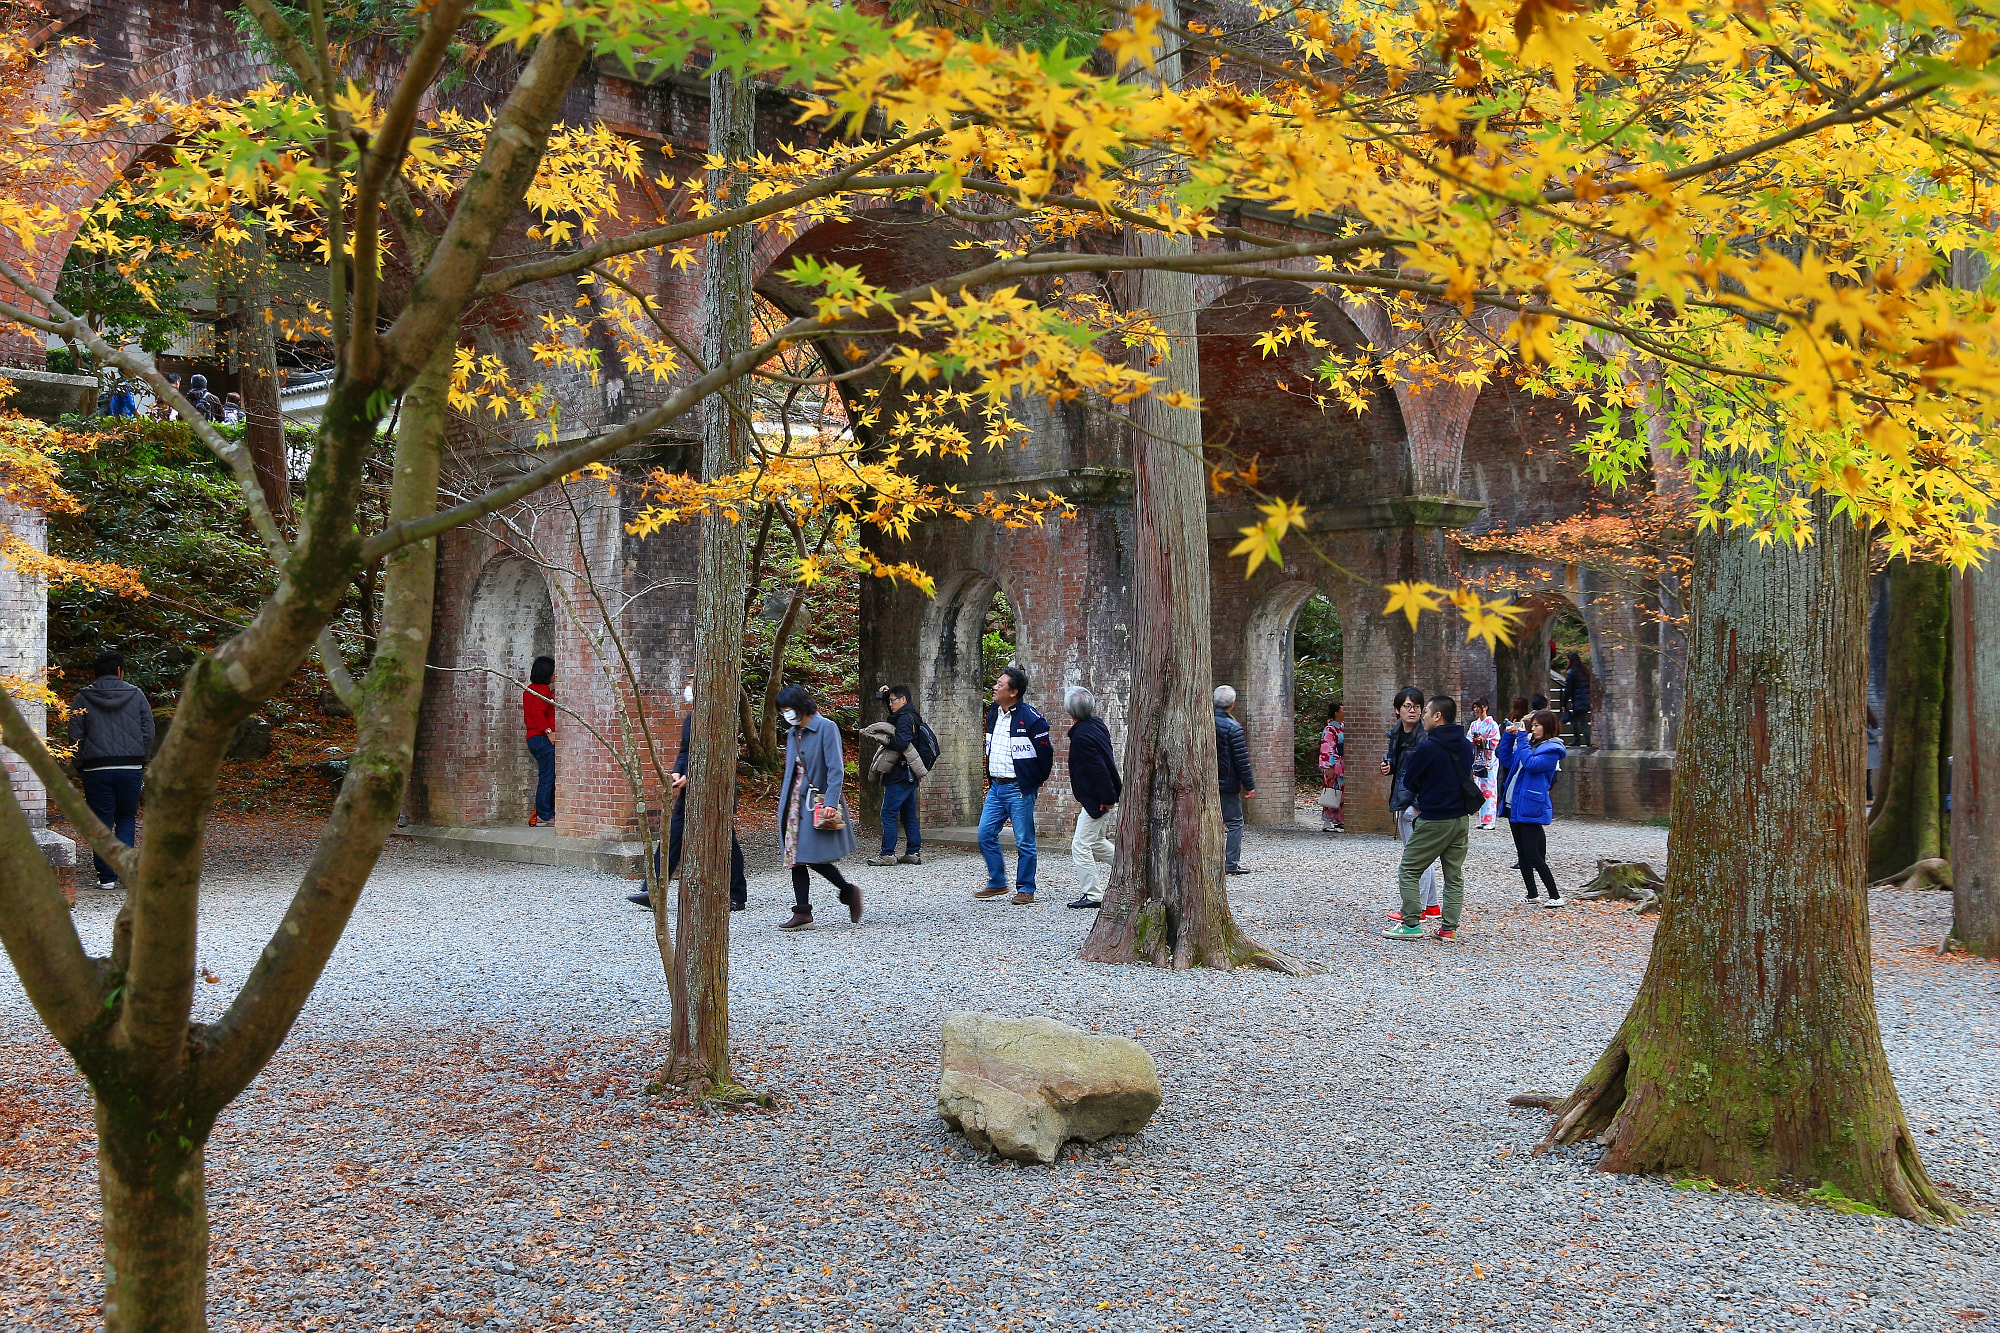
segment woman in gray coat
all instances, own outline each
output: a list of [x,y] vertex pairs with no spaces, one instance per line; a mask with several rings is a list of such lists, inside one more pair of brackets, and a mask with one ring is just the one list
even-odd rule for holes
[[[848,908],[852,922],[861,921],[863,906],[860,889],[847,880],[834,862],[855,850],[852,813],[843,805],[844,760],[838,725],[818,712],[815,701],[803,687],[793,683],[782,690],[777,700],[788,727],[779,810],[779,831],[785,862],[792,875],[795,903],[793,916],[778,928],[790,931],[813,927],[808,871],[815,871],[838,889],[838,900]],[[840,828],[817,827],[813,814],[816,804],[840,810]]]

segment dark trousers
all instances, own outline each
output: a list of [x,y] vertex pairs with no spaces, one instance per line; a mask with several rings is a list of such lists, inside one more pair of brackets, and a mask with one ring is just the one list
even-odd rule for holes
[[816,872],[839,890],[845,891],[853,887],[844,877],[837,864],[830,863],[795,864],[791,871],[796,907],[800,911],[811,912],[808,870]]
[[1570,712],[1567,716],[1566,721],[1575,734],[1580,747],[1591,748],[1591,712],[1586,708]]
[[[112,770],[85,770],[80,774],[88,806],[120,841],[129,847],[136,847],[136,820],[143,782],[143,772],[137,769],[116,769]],[[117,879],[116,871],[93,852],[93,862],[99,884],[111,883]]]
[[[666,874],[660,878],[663,885],[674,877],[681,859],[685,818],[685,794],[676,797],[670,823]],[[743,906],[747,901],[747,880],[742,850],[732,826],[731,835],[731,864],[730,897],[733,906]]]
[[894,854],[897,844],[897,832],[899,821],[904,835],[907,853],[914,854],[921,850],[921,840],[916,801],[917,783],[897,781],[884,784],[880,815],[882,838],[881,856]]
[[527,745],[536,762],[538,773],[534,802],[536,816],[543,822],[553,821],[555,814],[555,746],[546,733],[528,737]]
[[1520,869],[1529,898],[1536,896],[1537,888],[1535,876],[1538,872],[1552,898],[1560,895],[1546,860],[1546,825],[1510,821],[1509,826],[1517,852]]

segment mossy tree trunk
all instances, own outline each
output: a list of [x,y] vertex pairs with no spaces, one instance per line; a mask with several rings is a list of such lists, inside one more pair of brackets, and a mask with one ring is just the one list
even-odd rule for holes
[[[729,900],[742,674],[743,617],[748,563],[740,529],[722,515],[702,517],[697,580],[695,698],[678,907],[679,939],[673,958],[678,983],[666,1082],[701,1094],[733,1092],[728,1033]],[[742,225],[711,238],[702,271],[705,324],[703,358],[712,367],[751,346],[752,260],[756,229]],[[710,75],[710,154],[726,164],[707,173],[710,197],[718,206],[742,203],[743,187],[729,164],[749,160],[754,151],[755,84],[719,70]],[[703,477],[712,480],[740,469],[749,446],[749,395],[739,386],[710,396],[702,405]]]
[[1870,971],[1862,795],[1866,538],[1820,501],[1817,541],[1801,551],[1783,543],[1761,546],[1744,533],[1706,533],[1697,539],[1687,698],[1678,752],[1665,904],[1647,972],[1628,1016],[1606,1051],[1558,1113],[1547,1140],[1554,1145],[1602,1136],[1604,1171],[1690,1175],[1760,1185],[1833,1183],[1848,1196],[1918,1220],[1950,1220],[1956,1212],[1930,1182],[1909,1131],[1882,1047]]
[[1868,829],[1868,870],[1871,877],[1880,878],[1923,859],[1943,855],[1946,830],[1943,770],[1947,732],[1947,662],[1951,639],[1950,573],[1946,567],[1898,558],[1889,567],[1889,653],[1876,802]]
[[[1226,895],[1214,717],[1206,485],[1200,413],[1146,397],[1133,409],[1134,514],[1133,587],[1133,675],[1124,758],[1124,792],[1116,824],[1116,854],[1099,913],[1081,952],[1086,960],[1184,968],[1260,965],[1296,970],[1296,962],[1247,938],[1234,920]],[[1194,279],[1182,274],[1140,269],[1132,283],[1136,301],[1170,338],[1170,352],[1152,371],[1166,380],[1160,390],[1200,396]],[[1189,253],[1190,242],[1141,231],[1127,242],[1146,255]],[[1178,85],[1180,56],[1169,53],[1147,77]],[[1166,22],[1177,22],[1177,4],[1165,3]]]
[[2000,574],[1990,557],[1986,565],[1954,575],[1952,587],[1953,757],[1951,844],[1955,907],[1954,937],[1971,954],[2000,959]]

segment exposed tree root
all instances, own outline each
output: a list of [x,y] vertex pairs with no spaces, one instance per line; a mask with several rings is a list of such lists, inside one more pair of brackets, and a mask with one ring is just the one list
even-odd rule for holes
[[1943,858],[1926,858],[1871,883],[1870,888],[1893,888],[1913,890],[1941,889],[1950,891],[1954,886],[1952,869],[1949,861]]
[[1507,1104],[1511,1106],[1540,1109],[1552,1113],[1556,1112],[1567,1099],[1561,1095],[1540,1093],[1522,1093],[1507,1098]]
[[1598,860],[1596,877],[1572,895],[1582,900],[1614,899],[1635,901],[1634,914],[1645,914],[1659,909],[1666,887],[1662,878],[1654,872],[1649,863],[1637,862],[1622,862],[1606,858]]

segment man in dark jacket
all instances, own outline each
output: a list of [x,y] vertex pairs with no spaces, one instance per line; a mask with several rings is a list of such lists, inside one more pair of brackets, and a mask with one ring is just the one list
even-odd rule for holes
[[1478,794],[1470,772],[1474,754],[1463,727],[1457,723],[1455,699],[1443,695],[1431,697],[1421,717],[1426,734],[1402,765],[1402,783],[1412,796],[1416,817],[1411,835],[1404,847],[1399,874],[1401,920],[1382,934],[1388,938],[1410,940],[1425,938],[1421,925],[1420,880],[1433,861],[1442,862],[1443,880],[1442,918],[1435,937],[1444,943],[1454,940],[1462,914],[1464,881],[1463,868],[1469,846],[1470,814],[1478,805],[1469,798]]
[[1002,669],[993,687],[993,701],[984,716],[987,790],[977,839],[986,863],[988,884],[972,896],[986,901],[1008,895],[1006,868],[999,841],[999,828],[1011,823],[1017,847],[1016,890],[1008,901],[1015,905],[1032,905],[1035,900],[1037,857],[1034,824],[1034,800],[1053,767],[1053,751],[1047,722],[1024,699],[1029,683],[1027,673],[1015,664]]
[[[666,870],[660,881],[663,886],[673,879],[682,856],[688,760],[691,743],[693,691],[691,684],[684,688],[683,699],[689,710],[683,719],[677,756],[672,772],[672,789],[676,795],[671,817]],[[747,878],[744,857],[731,821],[731,855],[730,911],[738,911],[747,909]],[[649,891],[628,895],[628,900],[650,911],[651,903]]]
[[[136,847],[136,818],[142,789],[144,769],[151,756],[156,731],[151,707],[141,691],[123,679],[122,655],[108,649],[97,656],[92,667],[96,679],[78,695],[68,722],[68,734],[76,746],[75,761],[89,807],[125,846]],[[118,889],[116,871],[93,852],[93,861],[100,889]]]
[[[883,775],[883,793],[880,817],[883,841],[879,855],[866,862],[871,866],[902,864],[922,865],[921,838],[916,796],[918,780],[905,758]],[[906,756],[912,753],[923,720],[912,702],[909,685],[884,686],[876,696],[888,708],[894,731],[885,748]],[[899,822],[903,830],[906,850],[899,858],[896,851]]]
[[1222,815],[1226,830],[1225,870],[1228,875],[1249,874],[1239,863],[1244,824],[1243,798],[1254,795],[1255,787],[1244,729],[1232,716],[1237,693],[1229,684],[1216,687],[1213,696],[1217,737],[1218,773]]
[[1590,724],[1592,705],[1590,674],[1579,653],[1573,651],[1568,655],[1567,668],[1562,677],[1564,689],[1563,706],[1563,720],[1575,734],[1580,748],[1591,749]]
[[1084,687],[1071,687],[1066,698],[1066,708],[1074,720],[1069,735],[1068,769],[1073,793],[1080,806],[1072,843],[1072,855],[1081,895],[1067,906],[1082,909],[1101,907],[1100,892],[1115,849],[1106,832],[1123,790],[1108,729],[1096,713],[1094,696]]
[[[1387,742],[1381,765],[1381,773],[1390,779],[1390,805],[1396,824],[1399,841],[1407,846],[1417,817],[1412,796],[1403,783],[1405,763],[1425,736],[1420,723],[1423,713],[1425,696],[1421,690],[1406,686],[1396,692],[1392,705],[1398,719],[1387,732]],[[1436,869],[1427,870],[1422,881],[1423,916],[1429,918],[1441,915],[1440,881]],[[1400,912],[1390,914],[1393,920],[1401,920]]]

